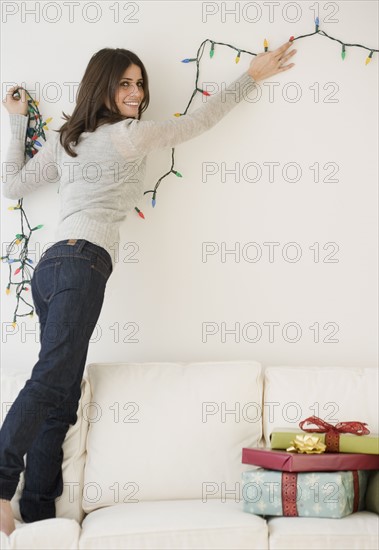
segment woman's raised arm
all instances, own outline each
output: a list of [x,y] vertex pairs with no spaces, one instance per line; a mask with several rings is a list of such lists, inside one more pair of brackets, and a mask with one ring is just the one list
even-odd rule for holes
[[5,198],[18,200],[42,185],[49,183],[56,183],[59,179],[59,172],[55,157],[55,147],[60,133],[53,133],[34,157],[26,161],[25,158],[25,141],[28,124],[28,117],[22,114],[10,113],[9,115],[11,131],[11,139],[9,144],[6,158],[2,165],[2,194]]
[[253,78],[245,72],[224,89],[211,96],[207,97],[205,103],[191,113],[172,119],[161,121],[142,121],[134,119],[129,119],[115,124],[112,134],[112,139],[118,150],[122,150],[123,145],[129,153],[131,147],[137,156],[144,156],[153,150],[164,149],[170,147],[174,147],[199,135],[211,128],[218,122],[242,100],[254,84]]
[[112,132],[112,139],[115,146],[119,151],[125,151],[126,155],[131,153],[142,157],[154,150],[174,147],[201,134],[215,125],[243,99],[247,98],[249,92],[257,81],[264,79],[291,68],[295,64],[283,65],[296,51],[287,52],[293,42],[287,42],[276,50],[259,54],[251,62],[248,70],[222,90],[216,94],[207,98],[205,103],[193,112],[176,118],[163,121],[142,121],[134,119],[129,119],[113,125]]

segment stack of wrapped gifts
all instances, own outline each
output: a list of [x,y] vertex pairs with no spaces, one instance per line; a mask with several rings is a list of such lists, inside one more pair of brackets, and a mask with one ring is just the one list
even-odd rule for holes
[[[243,511],[258,515],[269,516],[286,516],[340,518],[364,509],[366,492],[375,471],[379,470],[379,437],[370,434],[366,424],[359,422],[343,422],[332,425],[315,416],[306,419],[299,424],[301,430],[275,429],[271,435],[271,448],[242,448],[242,463],[253,465],[257,468],[243,472]],[[315,428],[304,427],[314,424]]]

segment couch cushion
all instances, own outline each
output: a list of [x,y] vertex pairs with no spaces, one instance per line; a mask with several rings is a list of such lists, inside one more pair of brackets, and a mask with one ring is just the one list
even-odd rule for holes
[[45,550],[73,550],[79,548],[80,526],[75,520],[60,518],[54,518],[43,520],[27,524],[16,521],[16,529],[8,538],[4,533],[0,533],[0,548],[3,550],[28,550],[32,549]]
[[312,518],[286,517],[280,518],[270,518],[268,522],[269,534],[269,550],[305,550],[340,550],[364,550],[368,549],[377,550],[379,543],[378,535],[379,529],[379,517],[369,512],[359,512],[340,519]]
[[242,511],[242,503],[229,499],[224,502],[212,499],[206,502],[191,500],[127,503],[101,509],[92,512],[83,520],[79,549],[176,549],[202,549],[209,548],[242,550],[247,549],[256,549],[263,550],[268,548],[267,522],[256,515],[247,514]]
[[239,361],[233,362],[199,363],[116,363],[87,365],[92,395],[93,406],[88,415],[90,426],[88,435],[83,498],[83,509],[87,512],[102,507],[135,500],[165,500],[201,498],[205,490],[207,498],[220,498],[228,491],[234,491],[229,497],[235,499],[235,490],[242,494],[241,473],[249,467],[241,463],[242,447],[257,445],[261,437],[261,420],[258,412],[262,397],[261,367],[257,362]]
[[263,424],[265,440],[269,443],[269,436],[274,428],[285,427],[298,428],[299,421],[313,415],[318,416],[333,424],[342,421],[361,421],[367,423],[371,433],[379,433],[378,421],[379,417],[377,396],[378,380],[378,370],[373,368],[317,367],[269,367],[265,369]]
[[[84,378],[81,385],[82,392],[77,413],[78,420],[75,424],[70,426],[63,444],[64,459],[62,466],[62,471],[64,487],[62,495],[56,499],[56,517],[75,519],[80,523],[84,516],[81,504],[85,458],[85,450],[88,422],[83,421],[83,408],[90,400],[89,382]],[[1,396],[2,412],[0,422],[2,423],[11,405],[30,376],[30,372],[14,374],[1,372]],[[22,473],[16,492],[11,502],[12,507],[15,518],[20,521],[19,501],[24,483],[24,473]],[[23,457],[27,460],[27,454]]]

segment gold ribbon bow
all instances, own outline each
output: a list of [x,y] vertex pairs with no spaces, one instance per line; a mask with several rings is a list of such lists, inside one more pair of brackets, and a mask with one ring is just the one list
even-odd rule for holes
[[305,435],[296,435],[295,440],[290,442],[291,446],[285,450],[290,452],[294,452],[310,454],[320,454],[326,451],[326,446],[320,439],[320,437],[312,435],[307,434]]

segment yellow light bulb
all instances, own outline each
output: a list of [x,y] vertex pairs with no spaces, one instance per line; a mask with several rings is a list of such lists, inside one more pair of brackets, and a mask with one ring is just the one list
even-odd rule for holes
[[368,65],[368,64],[371,60],[373,55],[373,51],[370,51],[370,52],[367,58],[366,59],[365,64]]

